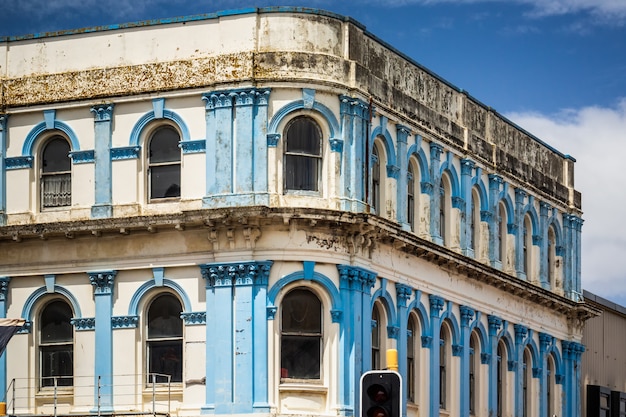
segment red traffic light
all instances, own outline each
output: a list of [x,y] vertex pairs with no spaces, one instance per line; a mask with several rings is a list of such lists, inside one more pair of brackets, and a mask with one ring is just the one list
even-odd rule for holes
[[362,375],[360,383],[360,417],[401,417],[402,407],[401,397],[402,393],[402,384],[400,375],[396,371],[383,370],[378,371],[368,371]]

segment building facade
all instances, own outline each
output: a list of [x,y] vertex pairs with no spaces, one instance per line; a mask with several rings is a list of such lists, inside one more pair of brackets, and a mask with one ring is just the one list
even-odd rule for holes
[[626,415],[626,354],[623,348],[626,344],[626,308],[585,290],[583,294],[589,305],[600,310],[601,314],[588,320],[584,328],[582,340],[586,348],[581,364],[582,373],[581,380],[581,393],[583,409],[581,414],[588,417],[601,416],[621,417]]
[[582,300],[580,282],[581,197],[574,187],[574,158],[564,155],[370,34],[358,22],[326,11],[290,8],[266,8],[6,39],[1,42],[0,164],[0,315],[27,319],[0,361],[0,383],[10,414],[161,413],[165,414],[359,415],[359,378],[366,370],[386,368],[385,349],[397,348],[406,416],[578,416],[580,412],[580,368],[583,322],[596,311]]

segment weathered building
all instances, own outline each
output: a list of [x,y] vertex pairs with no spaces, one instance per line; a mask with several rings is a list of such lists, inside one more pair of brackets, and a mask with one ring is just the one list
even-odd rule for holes
[[581,196],[574,188],[574,158],[564,155],[376,38],[354,20],[315,9],[269,8],[6,39],[0,43],[1,104],[0,233],[1,314],[27,319],[27,325],[10,343],[0,366],[0,382],[11,414],[168,412],[178,415],[221,414],[358,415],[358,379],[365,370],[386,367],[384,350],[396,347],[406,392],[406,416],[579,416],[582,324],[595,310],[582,301],[580,283]]

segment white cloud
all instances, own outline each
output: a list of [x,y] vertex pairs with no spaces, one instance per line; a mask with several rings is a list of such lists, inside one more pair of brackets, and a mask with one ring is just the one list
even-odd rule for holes
[[626,155],[626,98],[622,98],[613,108],[590,107],[579,109],[568,109],[554,115],[545,115],[534,113],[515,113],[507,115],[510,119],[565,154],[569,154],[576,159],[575,170],[576,189],[582,192],[584,226],[582,230],[582,283],[584,288],[598,295],[626,305],[626,227],[624,221],[626,202],[626,170],[624,164],[624,155]]

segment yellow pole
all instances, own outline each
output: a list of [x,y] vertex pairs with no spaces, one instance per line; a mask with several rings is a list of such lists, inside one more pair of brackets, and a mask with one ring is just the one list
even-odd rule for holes
[[4,402],[0,402],[0,415],[2,416],[6,415],[6,403]]
[[387,369],[398,372],[398,357],[397,350],[395,349],[387,349],[386,353],[387,365]]

